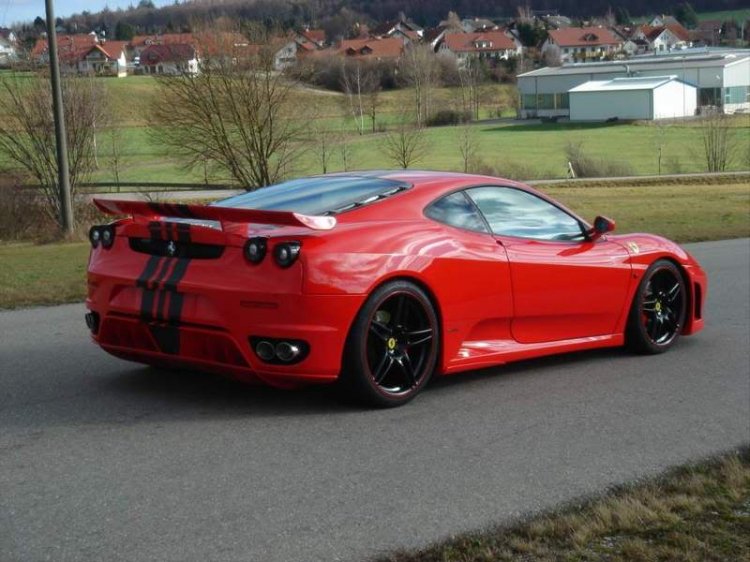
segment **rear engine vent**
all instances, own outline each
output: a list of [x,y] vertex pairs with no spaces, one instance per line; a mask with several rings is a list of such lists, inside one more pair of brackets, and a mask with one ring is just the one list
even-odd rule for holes
[[193,259],[219,259],[223,254],[224,250],[224,246],[219,245],[192,243],[188,243],[147,238],[130,238],[129,242],[131,250],[141,253],[152,255]]

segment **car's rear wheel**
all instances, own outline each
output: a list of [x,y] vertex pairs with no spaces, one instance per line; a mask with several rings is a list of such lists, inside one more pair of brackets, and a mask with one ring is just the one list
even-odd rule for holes
[[674,344],[683,329],[687,306],[687,292],[683,277],[675,264],[667,260],[658,260],[647,269],[636,293],[631,307],[626,335],[626,341],[629,347],[639,353],[655,354],[664,352]]
[[401,280],[388,283],[375,290],[362,307],[351,329],[346,347],[342,372],[342,382],[349,395],[361,402],[380,407],[399,406],[413,399],[424,387],[432,376],[437,360],[439,344],[439,327],[436,314],[428,295],[415,284]]

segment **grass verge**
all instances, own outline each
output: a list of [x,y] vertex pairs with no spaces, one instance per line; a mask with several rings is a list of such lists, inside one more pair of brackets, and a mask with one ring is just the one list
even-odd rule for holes
[[0,308],[15,308],[27,306],[59,304],[84,300],[86,294],[85,275],[90,247],[88,243],[61,243],[40,245],[26,244],[0,244]]
[[745,449],[709,461],[673,470],[662,476],[636,485],[621,488],[579,505],[571,505],[559,511],[534,517],[511,526],[460,536],[422,551],[393,553],[381,562],[510,561],[588,561],[592,560],[623,561],[737,561],[750,559],[750,450]]
[[[625,187],[583,187],[570,184],[541,186],[540,189],[591,221],[598,214],[609,216],[617,222],[617,233],[638,232],[652,232],[680,242],[726,239],[750,236],[750,186],[743,180],[738,183],[676,185],[672,183],[661,185],[650,184]],[[87,243],[38,245],[28,244],[0,244],[0,309],[28,306],[57,304],[83,300],[86,294],[85,273],[89,248]]]

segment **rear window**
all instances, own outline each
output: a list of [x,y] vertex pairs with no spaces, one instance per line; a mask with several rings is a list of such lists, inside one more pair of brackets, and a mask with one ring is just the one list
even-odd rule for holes
[[376,201],[408,188],[408,184],[387,179],[366,177],[334,176],[297,179],[262,188],[255,191],[239,195],[213,203],[217,206],[263,210],[287,211],[310,215],[337,214]]

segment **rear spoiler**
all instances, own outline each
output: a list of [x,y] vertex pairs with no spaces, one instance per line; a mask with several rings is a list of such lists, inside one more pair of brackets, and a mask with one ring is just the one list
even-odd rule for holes
[[94,197],[93,202],[96,207],[103,212],[110,215],[140,217],[150,219],[159,219],[163,217],[190,219],[208,220],[221,222],[224,229],[224,223],[255,224],[261,224],[304,227],[315,230],[330,230],[334,228],[337,222],[335,217],[329,216],[312,216],[286,211],[258,210],[215,206],[157,203],[138,201],[100,199]]

